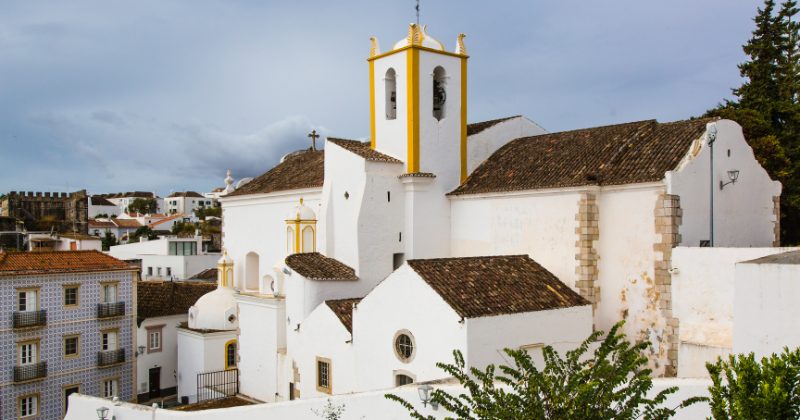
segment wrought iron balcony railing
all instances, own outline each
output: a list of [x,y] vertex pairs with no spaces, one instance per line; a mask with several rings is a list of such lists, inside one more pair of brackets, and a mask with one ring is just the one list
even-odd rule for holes
[[97,317],[100,318],[116,317],[125,315],[125,302],[106,303],[102,303],[97,305]]
[[47,361],[38,363],[20,366],[13,366],[13,382],[22,382],[47,377]]
[[23,328],[41,326],[47,325],[47,310],[40,310],[38,311],[14,312],[12,314],[12,324],[13,328]]
[[97,367],[107,366],[126,362],[125,361],[125,348],[121,348],[116,350],[104,351],[98,352],[98,356]]

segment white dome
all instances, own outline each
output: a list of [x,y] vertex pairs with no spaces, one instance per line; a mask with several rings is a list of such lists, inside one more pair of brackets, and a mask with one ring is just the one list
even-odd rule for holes
[[193,329],[226,330],[234,330],[238,328],[237,305],[232,289],[220,288],[202,296],[189,311],[189,327]]
[[[446,51],[442,43],[429,36],[426,32],[426,26],[421,26],[414,24],[410,24],[409,32],[409,36],[401,40],[394,45],[393,50],[395,50],[414,44],[424,47],[437,50]],[[419,40],[414,39],[418,36]]]
[[300,205],[295,207],[288,213],[286,221],[293,220],[298,220],[298,215],[300,220],[316,220],[316,215],[312,209],[302,204],[304,199],[300,198]]

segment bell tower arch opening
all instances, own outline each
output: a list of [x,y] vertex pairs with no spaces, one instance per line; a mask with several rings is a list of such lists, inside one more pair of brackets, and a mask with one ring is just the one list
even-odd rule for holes
[[396,73],[393,68],[389,68],[386,73],[384,80],[385,88],[385,114],[387,120],[395,120],[397,112],[397,96],[396,77]]
[[433,92],[432,96],[433,104],[433,115],[439,122],[446,117],[446,105],[447,93],[446,95],[447,78],[445,69],[440,66],[436,66],[432,74],[433,78]]

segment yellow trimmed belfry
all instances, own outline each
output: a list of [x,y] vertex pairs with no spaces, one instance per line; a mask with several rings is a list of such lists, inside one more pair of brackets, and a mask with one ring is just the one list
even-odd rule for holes
[[292,209],[287,216],[286,222],[287,224],[287,253],[292,254],[299,253],[316,252],[316,215],[311,208],[303,205],[303,199],[300,197],[300,204]]
[[234,288],[233,267],[233,262],[232,258],[227,255],[226,251],[223,256],[218,261],[217,268],[218,266],[218,287],[230,288]]

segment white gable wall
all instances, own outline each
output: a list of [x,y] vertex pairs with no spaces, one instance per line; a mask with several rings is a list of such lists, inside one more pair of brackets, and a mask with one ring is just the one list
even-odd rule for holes
[[467,140],[468,150],[467,173],[470,174],[482,163],[490,156],[501,147],[510,141],[518,138],[545,134],[549,134],[545,129],[528,119],[522,116],[518,116],[498,123],[476,134],[469,136]]
[[[563,358],[566,352],[574,349],[592,333],[593,318],[591,305],[577,307],[466,319],[468,338],[467,364],[484,371],[488,364],[513,366],[513,360],[502,350],[506,348],[515,349],[537,345],[529,351],[537,368],[542,369],[544,365],[541,348],[548,345],[552,346]],[[448,363],[454,363],[451,357]]]
[[[177,372],[178,345],[177,330],[176,326],[178,322],[186,322],[188,318],[188,313],[178,315],[150,318],[145,319],[136,331],[138,345],[145,345],[145,350],[144,354],[136,356],[137,376],[139,384],[135,384],[136,394],[149,393],[149,368],[161,367],[160,389],[164,390],[178,386],[173,371]],[[161,329],[161,351],[151,352],[149,348],[149,334],[147,327],[157,326],[164,325]],[[162,391],[162,397],[166,395]]]
[[[705,136],[695,142],[677,171],[667,173],[665,179],[669,194],[680,195],[683,212],[683,223],[680,229],[683,246],[699,246],[701,240],[710,240],[710,200],[712,188],[714,196],[714,238],[716,247],[771,247],[775,240],[773,225],[775,220],[773,198],[781,195],[781,184],[771,179],[755,158],[752,151],[743,136],[741,127],[730,119],[715,122],[718,132],[714,146],[714,174],[713,189],[709,179],[710,163],[710,150]],[[737,183],[727,185],[720,191],[719,181],[729,182],[728,170],[740,170]]]
[[286,350],[287,345],[286,341],[285,300],[279,300],[253,297],[244,295],[236,295],[239,312],[239,328],[243,332],[239,337],[239,346],[238,351],[240,375],[240,393],[265,402],[274,402],[276,393],[283,396],[289,395],[282,389],[289,386],[277,381],[281,367],[278,359],[279,355],[278,350],[282,349]]
[[[439,362],[453,362],[452,351],[458,349],[467,355],[467,337],[466,324],[459,322],[462,318],[405,263],[376,287],[372,292],[359,303],[353,313],[353,333],[355,358],[358,362],[355,374],[359,381],[358,391],[390,388],[394,386],[395,375],[399,372],[421,381],[439,379],[449,375],[434,365]],[[404,329],[410,332],[415,342],[416,354],[409,363],[402,362],[395,356],[394,337],[397,332]]]

